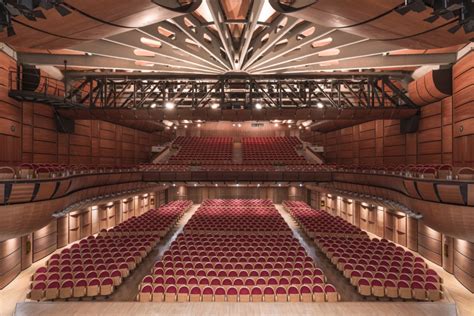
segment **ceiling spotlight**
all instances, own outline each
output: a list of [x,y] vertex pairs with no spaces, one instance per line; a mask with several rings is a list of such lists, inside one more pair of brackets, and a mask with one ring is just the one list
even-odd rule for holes
[[157,104],[156,103],[152,103],[150,107],[152,108],[156,108]]
[[291,123],[289,126],[288,124],[288,128],[291,128],[292,127]]
[[184,128],[188,128],[188,126],[186,125],[184,125]]
[[429,23],[434,23],[437,19],[438,21],[439,16],[435,15],[432,15],[427,18],[423,20]]
[[301,125],[297,128],[302,129],[302,126]]
[[262,104],[260,103],[256,103],[255,105],[255,109],[260,110],[263,108]]
[[175,131],[177,128],[177,126],[174,126]]
[[201,126],[200,122],[199,124],[198,122],[197,127],[200,128]]
[[238,123],[238,127],[241,127],[243,125],[240,123]]
[[174,109],[175,107],[175,103],[171,102],[173,101],[169,101],[165,103],[165,108],[168,109]]
[[316,104],[317,108],[321,109],[324,108],[324,104],[321,102],[319,102]]
[[63,17],[68,15],[71,14],[71,11],[64,6],[62,5],[56,5],[55,8],[58,13],[62,16],[63,16]]
[[218,187],[218,184],[216,182],[215,187]]
[[220,103],[213,103],[212,105],[211,103],[211,108],[214,109],[218,109],[220,105],[218,104]]
[[175,185],[177,184],[173,183],[173,187],[177,186]]
[[280,125],[278,123],[274,123],[274,127],[278,127]]
[[455,34],[462,26],[460,24],[456,24],[456,25],[448,29],[448,32],[452,33],[450,34]]
[[394,10],[401,15],[404,15],[411,11],[418,12],[418,13],[422,12],[427,9],[427,8],[423,0],[405,0],[405,5],[398,7],[398,8]]

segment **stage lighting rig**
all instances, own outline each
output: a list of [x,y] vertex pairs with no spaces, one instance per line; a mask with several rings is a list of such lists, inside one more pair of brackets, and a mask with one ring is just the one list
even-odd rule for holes
[[422,12],[429,8],[432,10],[431,15],[423,20],[429,23],[433,23],[441,18],[447,21],[458,19],[458,23],[447,30],[451,33],[455,33],[462,28],[466,34],[467,33],[474,32],[474,0],[405,0],[405,4],[394,10],[400,14],[404,15],[411,11],[418,12]]
[[47,10],[55,8],[62,17],[71,13],[71,12],[67,7],[63,5],[63,0],[0,0],[0,31],[1,33],[5,28],[9,37],[16,35],[12,23],[12,19],[16,17],[23,16],[31,21],[35,21],[38,19],[46,19],[46,17],[41,9]]

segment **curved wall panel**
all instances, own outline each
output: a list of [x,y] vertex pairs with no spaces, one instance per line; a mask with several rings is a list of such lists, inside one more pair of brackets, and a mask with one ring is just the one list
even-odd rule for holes
[[436,102],[441,100],[452,94],[452,68],[435,70],[434,70],[426,74],[420,78],[410,83],[408,87],[409,96],[416,104],[421,106]]

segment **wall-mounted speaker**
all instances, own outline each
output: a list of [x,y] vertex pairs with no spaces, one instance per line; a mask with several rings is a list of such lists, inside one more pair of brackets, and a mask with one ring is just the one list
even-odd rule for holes
[[400,133],[403,134],[411,133],[415,133],[418,131],[419,125],[420,115],[416,115],[409,118],[400,120]]
[[21,77],[22,75],[21,81],[21,85],[22,85],[21,89],[25,91],[35,91],[38,87],[40,83],[41,73],[40,75],[40,70],[35,67],[36,66],[28,65],[22,65],[21,70],[22,68]]
[[59,133],[64,133],[71,134],[75,132],[75,121],[72,119],[68,119],[70,118],[63,117],[56,113],[55,115],[55,119],[56,129]]

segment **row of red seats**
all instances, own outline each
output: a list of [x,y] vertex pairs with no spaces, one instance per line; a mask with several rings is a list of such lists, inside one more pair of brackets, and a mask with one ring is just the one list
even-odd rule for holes
[[[338,294],[334,287],[326,282],[323,271],[315,267],[313,259],[308,257],[304,249],[294,237],[281,216],[269,200],[206,200],[184,227],[184,233],[179,235],[160,261],[156,262],[150,275],[146,276],[141,283],[137,300],[144,301],[289,301],[338,301]],[[281,230],[277,235],[272,229]],[[247,229],[249,233],[242,233]]]
[[[50,257],[46,266],[38,268],[32,277],[31,290],[28,297],[33,300],[47,300],[101,296],[107,296],[112,294],[116,287],[122,283],[122,279],[127,277],[158,243],[165,227],[172,229],[170,223],[175,223],[189,207],[191,202],[186,201],[178,203],[173,202],[156,210],[151,210],[138,217],[133,217],[117,226],[122,228],[108,231],[104,230],[97,236],[90,236]],[[163,212],[166,225],[162,225],[161,211]]]
[[[429,300],[433,301],[441,299],[442,293],[441,279],[434,270],[430,269],[422,258],[403,248],[385,239],[370,239],[368,235],[358,228],[342,220],[323,211],[313,210],[304,202],[285,201],[284,205],[295,220],[304,230],[310,233],[317,246],[358,290],[361,295],[368,296],[423,300]],[[340,230],[338,226],[345,226],[349,228]]]

